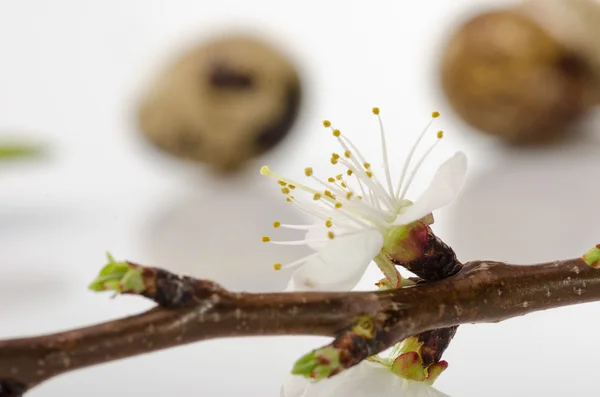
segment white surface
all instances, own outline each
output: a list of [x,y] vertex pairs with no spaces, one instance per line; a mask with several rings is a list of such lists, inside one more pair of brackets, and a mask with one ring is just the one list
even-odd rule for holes
[[[575,256],[600,239],[600,229],[589,226],[596,217],[598,148],[507,156],[482,137],[464,132],[467,128],[448,112],[439,94],[435,79],[435,53],[452,25],[476,8],[504,2],[478,1],[365,2],[187,1],[16,1],[0,0],[0,132],[24,135],[53,144],[51,158],[33,163],[2,165],[0,183],[0,337],[39,334],[102,321],[137,312],[150,306],[147,302],[127,296],[115,300],[88,292],[85,287],[104,262],[103,253],[109,249],[115,256],[213,278],[239,289],[267,289],[282,286],[282,276],[270,271],[274,256],[285,259],[300,253],[267,251],[257,242],[273,220],[286,221],[300,216],[274,204],[281,199],[275,187],[257,176],[259,164],[265,161],[280,172],[300,176],[305,165],[323,171],[335,143],[318,123],[328,117],[373,158],[378,154],[377,128],[369,108],[380,105],[397,165],[432,109],[442,110],[441,126],[448,136],[417,182],[416,191],[424,187],[436,166],[459,147],[469,154],[472,166],[470,183],[457,204],[437,215],[436,231],[454,246],[462,259],[489,258],[523,262]],[[309,83],[306,108],[293,136],[234,184],[145,153],[129,118],[138,90],[166,56],[181,48],[182,43],[233,24],[260,28],[265,35],[277,41],[297,59]],[[591,304],[531,315],[497,325],[462,326],[445,357],[451,364],[436,386],[454,397],[595,395],[599,305]],[[328,339],[300,337],[239,339],[207,342],[92,368],[54,379],[31,391],[30,396],[278,396],[279,385],[296,358]],[[372,268],[360,286],[366,290],[379,275]],[[222,221],[218,226],[201,225],[206,214]],[[219,259],[223,250],[242,246],[239,253]],[[256,215],[243,221],[244,214]]]

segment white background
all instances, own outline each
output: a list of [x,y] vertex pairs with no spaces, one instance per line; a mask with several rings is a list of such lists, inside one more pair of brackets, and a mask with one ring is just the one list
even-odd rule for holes
[[[415,193],[426,185],[436,166],[458,148],[467,152],[471,163],[468,183],[457,203],[437,213],[435,231],[455,248],[461,259],[498,259],[523,263],[579,256],[600,238],[597,212],[599,152],[593,122],[589,127],[590,137],[556,149],[510,151],[464,126],[445,104],[437,83],[437,53],[454,26],[477,10],[509,2],[495,1],[284,1],[54,1],[0,0],[0,138],[24,138],[49,144],[50,154],[43,160],[2,164],[0,171],[0,338],[33,335],[96,323],[141,311],[151,305],[141,299],[93,294],[85,288],[104,262],[104,252],[109,249],[115,256],[217,280],[234,289],[275,290],[284,286],[286,274],[271,272],[273,261],[294,259],[302,250],[275,250],[258,242],[273,220],[294,221],[302,218],[283,203],[276,187],[258,176],[259,166],[265,162],[283,173],[300,176],[305,165],[324,171],[335,142],[320,127],[321,119],[330,118],[375,160],[379,143],[371,106],[381,107],[396,170],[413,138],[436,108],[444,114],[438,124],[447,134],[415,184]],[[307,87],[303,112],[290,138],[239,176],[224,178],[150,153],[136,132],[133,116],[136,101],[149,78],[187,44],[233,27],[248,29],[279,45],[297,62]],[[600,305],[590,304],[544,312],[494,325],[463,325],[445,357],[451,364],[435,386],[454,397],[596,395]],[[327,338],[279,337],[211,341],[86,369],[48,381],[28,394],[34,396],[278,396],[279,385],[297,357],[326,342]],[[379,275],[371,268],[359,288],[369,289]]]

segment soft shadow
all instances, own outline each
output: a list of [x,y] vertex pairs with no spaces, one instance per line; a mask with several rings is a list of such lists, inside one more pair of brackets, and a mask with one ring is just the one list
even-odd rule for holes
[[272,291],[284,289],[291,275],[291,270],[274,271],[273,264],[291,262],[310,252],[305,246],[281,246],[261,243],[262,235],[269,235],[275,240],[303,240],[303,232],[272,228],[273,221],[295,224],[306,224],[307,220],[301,212],[285,201],[276,184],[254,173],[240,173],[226,178],[207,177],[189,192],[179,197],[172,197],[144,222],[142,249],[146,262],[180,273],[213,280],[230,289],[252,291]]
[[449,215],[449,239],[462,260],[487,259],[503,260],[518,263],[531,263],[580,256],[594,244],[600,243],[600,212],[598,208],[600,192],[600,146],[596,142],[579,140],[565,145],[536,149],[532,148],[505,152],[496,166],[467,185]]

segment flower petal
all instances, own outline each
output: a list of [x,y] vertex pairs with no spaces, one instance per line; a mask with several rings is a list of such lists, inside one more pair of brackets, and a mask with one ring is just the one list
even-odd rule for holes
[[352,289],[359,281],[370,262],[380,251],[383,244],[383,236],[377,230],[366,230],[363,232],[347,236],[340,236],[328,241],[326,245],[319,249],[319,254],[296,271],[293,275],[287,290],[304,291],[346,291]]
[[316,382],[312,382],[299,377],[300,381],[288,380],[282,387],[281,397],[336,397],[340,396],[365,397],[449,397],[436,389],[421,382],[408,381],[392,373],[391,370],[381,364],[364,361],[359,364],[333,377]]
[[457,152],[454,156],[444,162],[438,169],[432,180],[431,184],[413,204],[406,207],[397,217],[394,222],[395,225],[403,225],[411,223],[448,204],[456,197],[464,182],[467,170],[467,160],[466,155],[462,152]]

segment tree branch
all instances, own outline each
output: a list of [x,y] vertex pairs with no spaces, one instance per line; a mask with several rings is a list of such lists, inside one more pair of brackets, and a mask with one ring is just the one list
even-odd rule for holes
[[157,308],[135,316],[66,332],[36,337],[0,341],[0,397],[19,396],[25,391],[54,376],[81,368],[206,339],[258,335],[320,335],[337,337],[334,343],[340,344],[357,321],[365,316],[373,320],[373,335],[363,341],[365,348],[352,351],[346,367],[356,364],[370,355],[375,354],[410,336],[426,331],[466,323],[492,323],[540,310],[600,300],[600,272],[579,258],[537,265],[518,266],[488,261],[468,262],[457,274],[443,280],[401,289],[373,292],[321,293],[277,293],[261,294],[231,293],[210,282],[195,280],[196,305],[177,309]]

